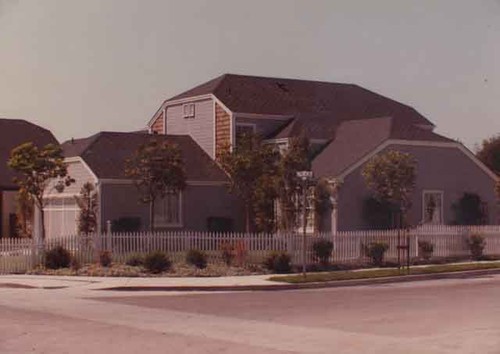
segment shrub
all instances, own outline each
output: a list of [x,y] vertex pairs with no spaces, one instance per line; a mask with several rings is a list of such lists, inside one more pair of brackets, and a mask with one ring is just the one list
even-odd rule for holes
[[105,251],[101,251],[99,255],[99,259],[100,265],[104,267],[108,267],[111,265],[112,261],[112,256],[110,251],[106,250]]
[[418,243],[419,251],[423,259],[428,260],[431,258],[434,250],[434,246],[431,242],[427,241],[419,241]]
[[71,263],[71,253],[62,246],[57,246],[45,252],[45,267],[49,269],[53,269],[68,268]]
[[144,264],[144,257],[140,254],[132,254],[128,259],[127,258],[126,265],[133,266],[143,266]]
[[235,257],[238,265],[242,265],[246,262],[246,258],[248,253],[245,242],[243,241],[237,241],[235,247]]
[[81,264],[79,260],[75,257],[72,257],[71,260],[70,264],[70,268],[75,271],[79,271],[77,270],[81,269]]
[[383,262],[385,253],[389,248],[388,244],[384,242],[373,242],[368,245],[364,247],[365,254],[366,256],[371,258],[372,262],[375,266],[379,266],[383,265]]
[[473,258],[477,260],[481,259],[483,255],[483,251],[486,244],[484,237],[478,234],[472,234],[467,240],[467,244]]
[[155,274],[163,272],[168,270],[171,266],[171,262],[166,254],[160,251],[156,251],[148,254],[144,259],[144,267],[150,272]]
[[221,245],[221,255],[224,262],[227,266],[231,265],[236,255],[235,254],[235,247],[230,243],[226,242]]
[[205,253],[199,250],[193,249],[191,251],[190,249],[186,255],[186,262],[189,264],[193,265],[197,268],[202,269],[206,268],[207,264],[207,257]]
[[324,239],[318,239],[320,240],[316,240],[313,244],[313,249],[315,258],[323,265],[325,265],[329,263],[329,259],[332,253],[333,249],[333,244],[330,240]]
[[273,252],[264,260],[264,267],[276,273],[286,273],[290,272],[291,268],[291,257],[285,252]]
[[478,194],[471,193],[464,193],[459,200],[452,205],[452,209],[455,215],[454,223],[460,225],[479,225],[483,224],[487,222],[487,215],[483,206],[483,202]]

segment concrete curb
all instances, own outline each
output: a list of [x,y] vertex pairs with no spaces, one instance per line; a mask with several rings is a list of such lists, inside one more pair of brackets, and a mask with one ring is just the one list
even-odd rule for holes
[[283,283],[271,283],[268,285],[237,285],[205,286],[121,286],[93,289],[100,291],[130,291],[137,292],[142,291],[147,292],[154,291],[177,292],[223,292],[232,291],[236,292],[243,291],[277,291],[288,290],[311,289],[333,288],[355,286],[374,285],[409,282],[416,281],[434,280],[445,279],[461,279],[496,274],[500,274],[500,269],[485,269],[478,270],[430,274],[408,275],[404,275],[392,277],[387,277],[363,279],[308,283],[295,284]]

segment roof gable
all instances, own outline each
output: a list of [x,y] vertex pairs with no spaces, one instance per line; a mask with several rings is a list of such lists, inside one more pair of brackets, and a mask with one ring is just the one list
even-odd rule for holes
[[62,146],[66,157],[80,156],[99,179],[128,179],[124,172],[125,162],[137,149],[141,145],[152,139],[159,139],[168,141],[178,145],[181,151],[185,164],[187,179],[191,181],[208,181],[212,182],[227,181],[227,176],[216,164],[195,142],[190,136],[182,135],[154,135],[143,133],[102,132],[87,138],[74,140],[65,142]]
[[452,140],[432,132],[431,130],[419,128],[415,126],[406,126],[392,117],[383,117],[366,120],[361,120],[347,121],[340,124],[336,132],[335,137],[331,143],[323,149],[321,153],[315,158],[312,164],[313,170],[318,177],[334,177],[339,175],[366,156],[371,153],[384,142],[391,139],[393,140],[444,143],[456,143]]
[[10,153],[12,149],[26,142],[31,142],[40,147],[49,144],[58,144],[58,142],[52,133],[48,130],[25,120],[0,118],[0,189],[13,189],[17,187],[13,180],[13,179],[17,174],[7,166],[7,162],[10,157]]

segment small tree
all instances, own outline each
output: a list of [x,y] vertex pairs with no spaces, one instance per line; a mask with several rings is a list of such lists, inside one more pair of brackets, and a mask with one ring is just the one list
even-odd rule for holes
[[297,176],[298,171],[310,170],[311,166],[310,159],[310,144],[308,139],[304,137],[290,138],[289,146],[287,150],[281,157],[279,163],[279,178],[278,193],[280,212],[280,229],[285,230],[295,230],[297,226],[297,216],[300,209],[301,209],[300,200],[297,193],[302,187],[302,182]]
[[464,193],[458,201],[452,205],[452,210],[454,211],[455,217],[454,223],[458,225],[479,225],[485,223],[486,216],[482,201],[479,195],[472,193]]
[[67,166],[64,162],[61,147],[52,144],[48,144],[42,148],[38,147],[31,142],[20,145],[12,150],[8,164],[10,168],[19,173],[19,177],[14,178],[14,182],[18,185],[21,193],[25,193],[31,197],[36,207],[40,210],[41,215],[41,238],[45,241],[45,221],[44,219],[45,193],[50,192],[49,187],[51,186],[59,192],[63,192],[64,188],[69,186],[76,181],[68,175]]
[[82,187],[79,196],[75,196],[76,202],[80,209],[78,220],[78,229],[79,233],[89,234],[96,231],[97,227],[97,214],[98,202],[97,193],[93,184],[87,181]]
[[364,200],[363,206],[362,215],[367,227],[370,229],[375,229],[379,230],[386,229],[390,229],[394,227],[392,215],[395,208],[393,204],[387,201],[372,197],[369,197]]
[[315,231],[322,231],[322,222],[325,215],[327,211],[330,211],[333,206],[331,200],[332,191],[332,187],[329,182],[325,179],[320,179],[316,184],[314,188],[314,202],[315,224]]
[[403,225],[405,222],[405,215],[411,204],[411,195],[415,184],[416,174],[416,163],[414,159],[410,154],[392,150],[374,157],[364,166],[362,174],[368,187],[373,190],[375,197],[381,201],[389,202],[397,206],[401,212]]
[[483,141],[479,149],[475,155],[487,166],[494,172],[498,175],[500,175],[500,134],[497,135],[484,140]]
[[126,162],[125,172],[126,176],[132,179],[140,194],[140,201],[144,203],[149,203],[150,226],[150,230],[154,231],[154,217],[155,203],[158,198],[164,198],[167,193],[177,193],[185,188],[186,182],[186,177],[183,158],[180,150],[177,145],[170,142],[152,137],[149,141],[141,145],[135,152]]
[[260,231],[267,231],[273,227],[272,223],[273,209],[273,203],[275,194],[276,172],[276,162],[278,158],[278,154],[272,146],[263,144],[257,136],[253,134],[246,134],[239,137],[239,140],[233,151],[228,147],[221,152],[219,156],[219,162],[230,178],[230,191],[236,194],[242,199],[245,206],[245,217],[246,231],[250,232],[251,228],[252,212],[256,217],[254,220]]
[[27,193],[25,189],[18,191],[16,198],[16,212],[17,232],[20,237],[32,237],[33,226],[34,204],[33,199],[29,193]]

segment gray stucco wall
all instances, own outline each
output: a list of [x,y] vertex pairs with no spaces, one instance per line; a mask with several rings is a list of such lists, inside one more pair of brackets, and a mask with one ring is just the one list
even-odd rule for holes
[[[244,222],[242,218],[244,214],[242,204],[232,195],[228,193],[226,186],[198,186],[188,185],[182,193],[182,221],[183,227],[177,229],[182,230],[203,231],[207,230],[207,219],[210,217],[223,217],[233,219],[233,222],[235,231],[242,231],[244,227]],[[137,191],[133,185],[129,184],[104,184],[101,186],[102,200],[102,224],[104,228],[108,219],[109,221],[123,217],[141,217],[141,224],[143,229],[148,229],[149,221],[149,210],[148,205],[139,202]]]
[[[408,216],[408,220],[413,226],[422,223],[422,194],[424,190],[440,190],[444,192],[443,201],[443,219],[446,224],[453,223],[454,215],[452,211],[452,205],[461,197],[464,192],[476,193],[481,197],[482,201],[488,204],[489,215],[488,220],[490,224],[498,224],[498,208],[493,190],[494,186],[494,181],[466,155],[457,148],[412,146],[402,145],[393,145],[384,150],[397,150],[410,153],[417,159],[417,176],[415,189],[413,195],[413,204]],[[361,172],[364,166],[361,166],[346,177],[339,193],[339,230],[347,230],[366,229],[367,227],[362,217],[363,200],[372,194],[366,187]]]
[[176,135],[190,135],[201,147],[205,151],[213,158],[214,156],[214,103],[212,99],[205,99],[207,100],[195,101],[195,118],[183,118],[183,104],[176,105],[167,107],[166,114],[166,133]]

